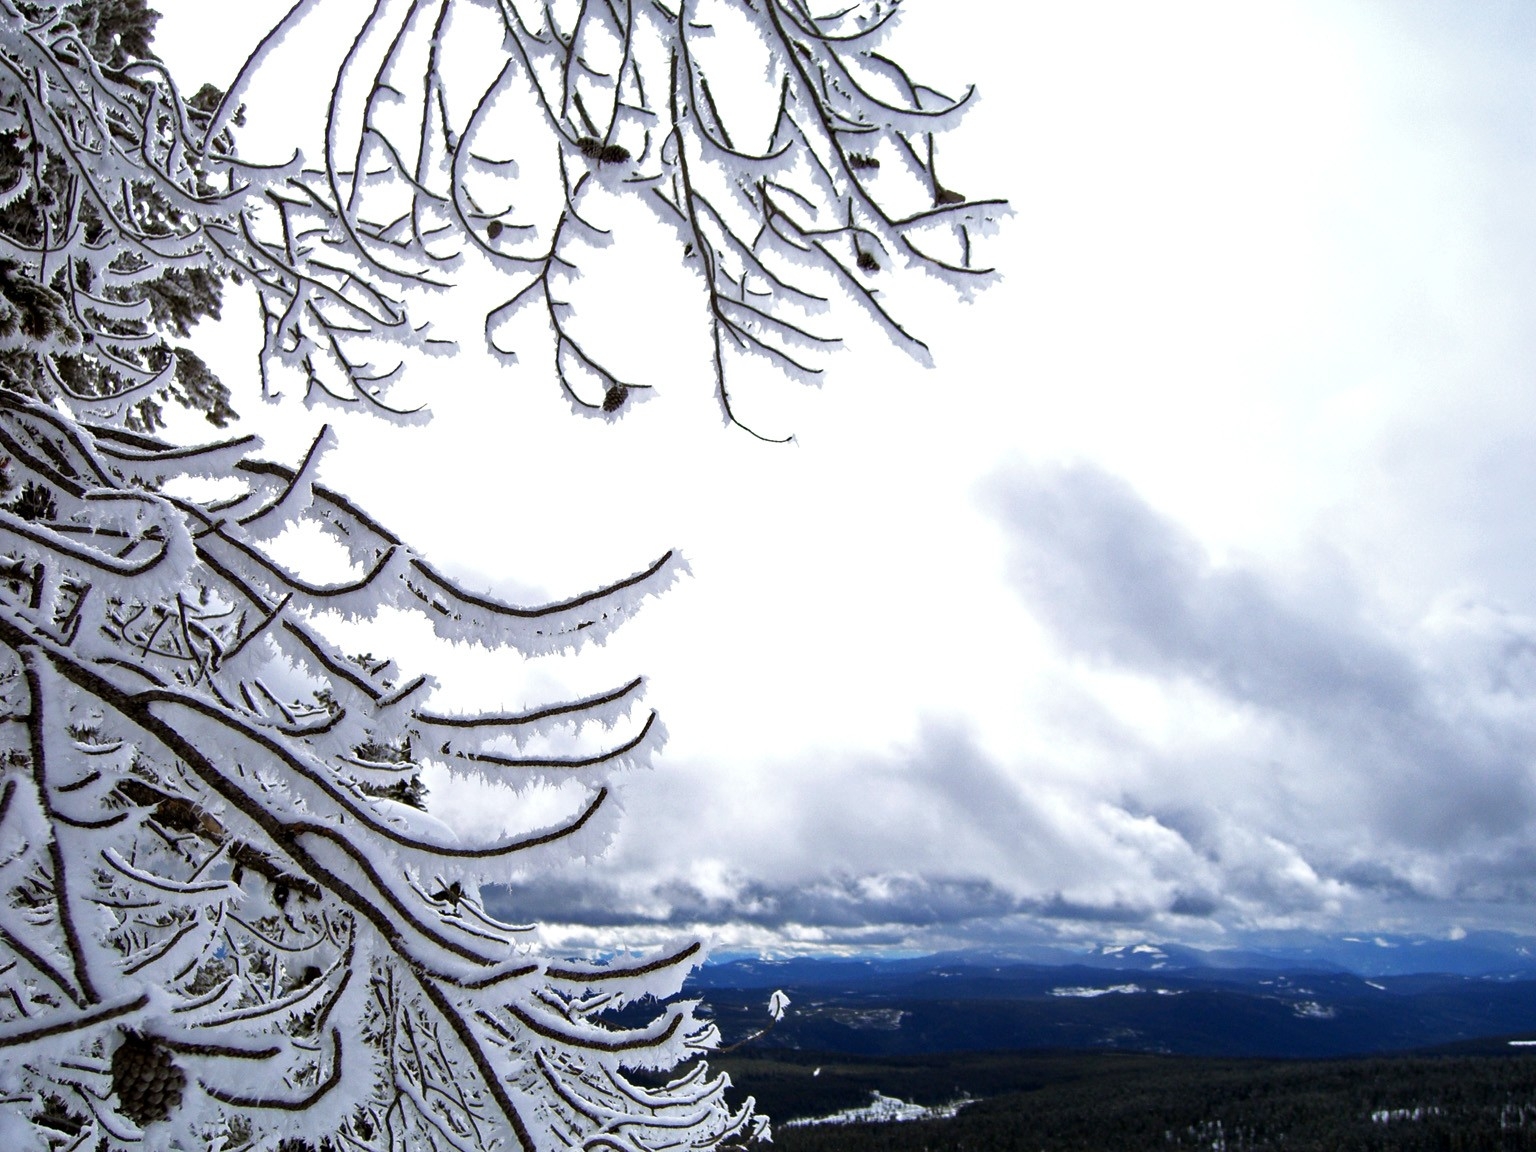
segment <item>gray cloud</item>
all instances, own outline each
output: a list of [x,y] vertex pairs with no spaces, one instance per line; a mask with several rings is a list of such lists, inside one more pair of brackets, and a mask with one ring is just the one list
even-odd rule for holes
[[1013,542],[1012,576],[1030,605],[1074,650],[1160,674],[1175,673],[1197,676],[1228,696],[1273,708],[1401,715],[1417,710],[1421,685],[1406,654],[1350,622],[1325,619],[1286,599],[1254,572],[1240,568],[1216,569],[1194,539],[1145,504],[1125,482],[1089,466],[1013,472],[995,482],[991,501]]
[[[955,925],[978,919],[1010,915],[1025,910],[1018,898],[981,878],[932,878],[908,875],[854,877],[845,875],[814,878],[799,883],[772,885],[756,879],[744,883],[727,897],[709,893],[683,879],[668,879],[654,886],[653,919],[670,924],[744,923],[770,928],[809,924],[832,932],[883,924],[901,925],[910,929]],[[509,890],[497,900],[503,915],[600,927],[616,927],[635,922],[633,905],[627,902],[620,887],[607,878],[580,877],[546,881]]]
[[[582,866],[533,875],[495,897],[495,910],[503,917],[585,927],[599,933],[641,923],[660,927],[749,926],[825,943],[871,944],[872,935],[909,947],[1017,937],[1031,925],[1054,924],[1052,931],[1106,931],[1209,920],[1230,906],[1234,891],[1246,902],[1286,911],[1315,908],[1324,897],[1303,878],[1272,882],[1283,871],[1239,861],[1227,870],[1154,815],[1110,802],[1090,788],[1063,791],[1008,768],[982,751],[963,729],[933,724],[909,747],[889,758],[866,757],[783,768],[774,795],[749,798],[760,818],[751,824],[723,818],[742,801],[731,781],[700,766],[664,765],[658,774],[629,782],[625,825],[609,856]],[[1265,841],[1253,851],[1264,862],[1290,863],[1283,847]]]
[[[1137,795],[1139,804],[1233,874],[1231,838],[1267,837],[1304,848],[1305,864],[1350,888],[1397,900],[1505,891],[1512,899],[1525,883],[1514,863],[1528,852],[1536,809],[1531,766],[1536,763],[1536,698],[1530,693],[1530,623],[1471,606],[1433,629],[1415,621],[1391,625],[1346,578],[1286,584],[1252,566],[1215,564],[1192,536],[1151,508],[1125,483],[1091,466],[1015,469],[992,484],[987,500],[1009,534],[1014,586],[1068,657],[1133,671],[1157,684],[1191,683],[1253,722],[1226,765],[1215,747],[1182,770],[1216,786],[1224,772],[1240,772],[1252,785],[1251,797],[1278,799],[1239,813],[1200,803],[1196,789],[1154,786]],[[1274,900],[1260,870],[1245,885],[1261,899]]]
[[626,925],[748,925],[770,930],[793,928],[867,943],[870,930],[881,929],[898,941],[965,937],[1020,917],[1117,925],[1145,921],[1169,911],[1181,917],[1207,897],[1177,877],[1201,863],[1179,835],[1154,820],[1075,792],[1043,787],[983,751],[965,728],[930,722],[912,744],[888,756],[839,756],[730,776],[705,765],[672,762],[626,783],[624,825],[609,855],[586,864],[532,875],[495,897],[498,913],[508,918],[615,930]]

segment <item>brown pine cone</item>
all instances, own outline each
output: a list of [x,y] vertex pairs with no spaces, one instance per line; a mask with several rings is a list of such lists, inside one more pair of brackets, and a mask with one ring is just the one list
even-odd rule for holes
[[125,1032],[124,1040],[114,1052],[111,1061],[112,1087],[119,1100],[119,1111],[141,1127],[168,1118],[172,1109],[180,1105],[186,1083],[185,1073],[173,1062],[168,1051],[151,1039],[132,1032]]

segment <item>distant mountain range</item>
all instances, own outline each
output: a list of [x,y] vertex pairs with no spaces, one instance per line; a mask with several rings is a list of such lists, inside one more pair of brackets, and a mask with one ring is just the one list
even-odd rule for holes
[[1031,949],[1026,958],[1016,954],[962,953],[916,958],[735,958],[706,964],[684,991],[702,997],[714,1013],[729,1044],[765,1026],[767,992],[782,987],[793,1000],[787,1017],[771,1031],[750,1044],[753,1049],[803,1049],[864,1056],[1021,1049],[1116,1049],[1210,1056],[1321,1057],[1427,1048],[1494,1037],[1536,1039],[1536,961],[1525,938],[1485,932],[1452,941],[1403,937],[1318,939],[1284,949],[1209,951],[1163,944],[1113,945],[1078,951]]
[[1230,969],[1349,972],[1364,977],[1434,973],[1468,975],[1536,976],[1536,937],[1489,931],[1463,933],[1449,939],[1414,935],[1369,934],[1329,936],[1287,933],[1266,941],[1251,941],[1241,948],[1200,948],[1169,943],[1101,944],[1079,946],[1026,945],[1005,950],[977,950],[898,958],[881,956],[847,957],[810,956],[778,959],[726,954],[716,956],[700,975],[706,987],[712,971],[732,974],[720,977],[737,984],[748,973],[758,973],[764,983],[771,983],[775,972],[826,972],[837,966],[892,972],[929,970],[946,965],[965,967],[1022,965],[1099,967],[1131,971]]

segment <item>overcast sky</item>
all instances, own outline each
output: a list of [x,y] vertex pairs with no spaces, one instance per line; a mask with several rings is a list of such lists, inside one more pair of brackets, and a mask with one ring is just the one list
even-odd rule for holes
[[[915,367],[852,316],[823,388],[784,383],[748,395],[746,419],[795,443],[773,447],[720,425],[702,346],[668,343],[654,398],[614,425],[572,419],[535,349],[510,371],[474,350],[417,373],[436,418],[423,428],[387,429],[344,417],[322,474],[466,581],[517,600],[565,596],[637,569],[669,546],[684,550],[693,573],[597,651],[532,663],[433,646],[409,619],[389,619],[361,645],[442,676],[447,701],[512,707],[607,687],[642,671],[671,736],[654,769],[626,782],[624,823],[607,857],[528,879],[511,904],[563,943],[633,943],[701,931],[728,947],[949,946],[1047,938],[1235,943],[1256,930],[1536,930],[1536,8],[1520,0],[1024,1],[966,6],[915,0],[888,51],[940,89],[980,88],[970,119],[941,144],[945,182],[974,196],[1005,195],[1016,213],[986,250],[1005,278],[968,305],[925,285],[912,300],[937,366]],[[227,82],[241,44],[287,7],[262,0],[221,8],[216,36],[200,0],[164,0],[159,47],[184,83]],[[467,833],[553,811],[571,798],[450,794],[434,796]],[[254,304],[236,296],[208,354],[241,397],[254,380]],[[296,458],[323,414],[244,401],[275,457]],[[674,271],[642,243],[612,274],[632,287],[634,343],[656,343],[638,286]],[[312,45],[290,45],[281,86],[298,87]]]

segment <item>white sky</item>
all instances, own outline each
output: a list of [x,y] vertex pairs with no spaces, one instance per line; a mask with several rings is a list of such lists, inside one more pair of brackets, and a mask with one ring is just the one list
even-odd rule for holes
[[[562,939],[636,942],[700,925],[728,945],[991,944],[1046,934],[1221,941],[1272,928],[1532,929],[1529,883],[1536,842],[1536,606],[1532,597],[1536,282],[1536,11],[1514,0],[993,3],[962,24],[950,4],[913,0],[890,52],[936,88],[982,92],[967,122],[940,146],[947,185],[1012,201],[1015,214],[986,250],[1006,278],[967,307],[933,286],[914,286],[908,315],[935,352],[932,371],[908,363],[851,315],[821,390],[786,382],[749,398],[749,421],[797,442],[776,448],[720,426],[701,345],[655,332],[667,318],[637,295],[626,339],[661,351],[654,397],[614,426],[571,418],[534,343],[511,371],[478,353],[478,313],[465,308],[465,354],[406,381],[435,411],[425,428],[401,429],[254,401],[255,307],[237,296],[208,353],[277,457],[295,460],[322,418],[341,431],[322,473],[447,569],[517,600],[565,596],[634,570],[670,546],[683,548],[694,574],[596,651],[533,665],[433,647],[404,619],[357,645],[439,673],[454,703],[529,705],[556,691],[596,691],[643,671],[672,737],[655,770],[628,782],[624,828],[610,854],[517,891],[518,913],[571,922]],[[228,80],[247,45],[287,8],[266,0],[210,8],[200,0],[165,0],[157,46],[185,87]],[[640,243],[612,275],[664,283],[674,257]],[[324,70],[298,46],[273,84],[292,93]],[[497,819],[479,803],[456,805],[461,822]],[[342,24],[357,0],[325,0]]]

